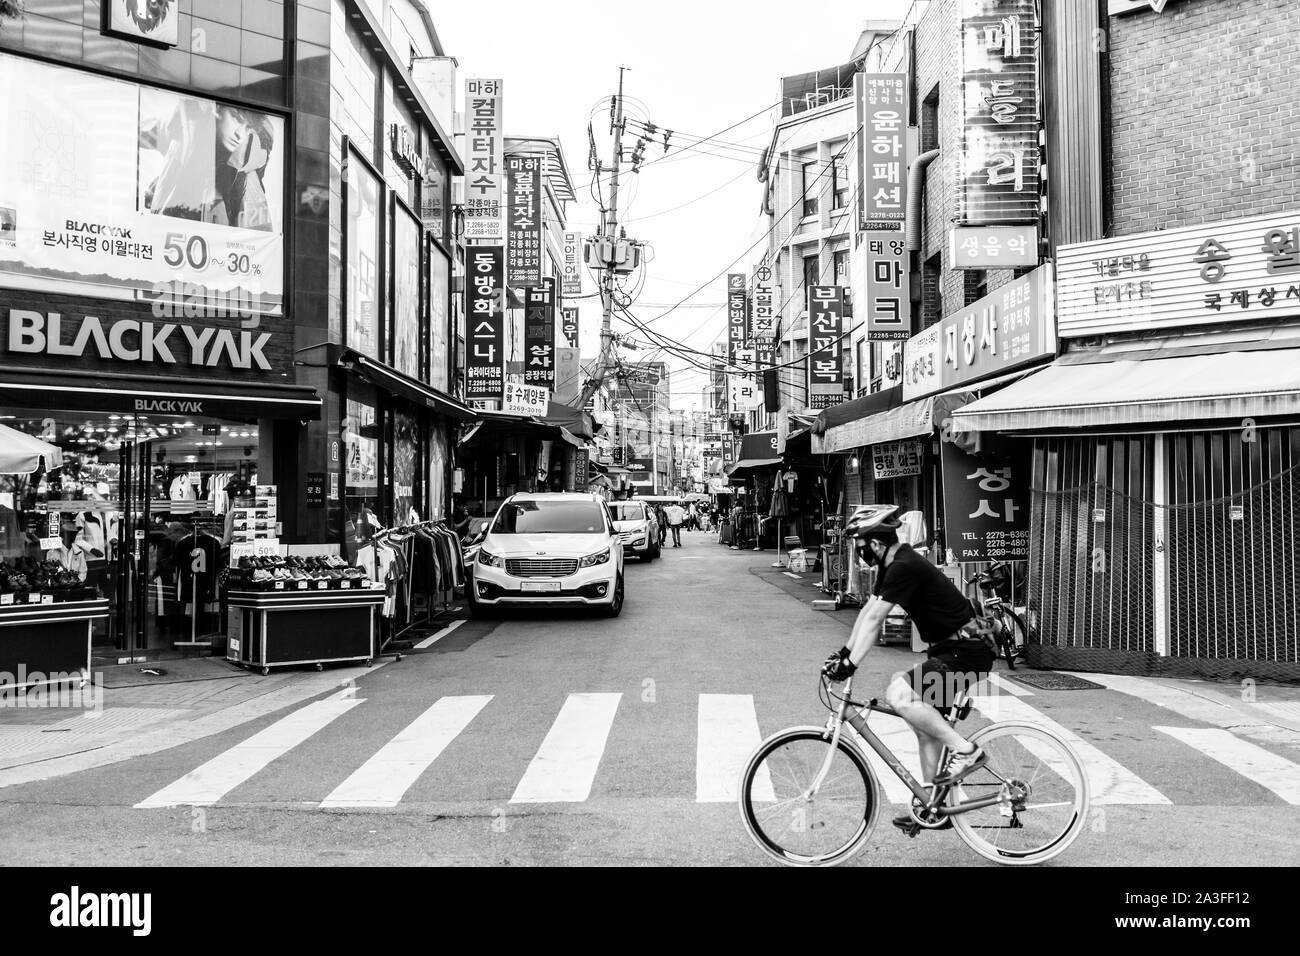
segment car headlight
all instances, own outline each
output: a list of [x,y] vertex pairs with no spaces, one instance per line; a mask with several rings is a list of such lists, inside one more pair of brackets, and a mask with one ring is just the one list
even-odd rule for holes
[[594,566],[608,562],[611,556],[611,549],[608,548],[600,552],[582,557],[579,562],[579,567],[589,567]]
[[493,554],[482,548],[480,548],[477,559],[479,563],[489,567],[503,567],[503,561],[501,557]]

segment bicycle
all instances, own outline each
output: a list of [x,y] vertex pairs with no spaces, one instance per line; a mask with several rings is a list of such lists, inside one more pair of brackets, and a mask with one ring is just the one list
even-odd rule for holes
[[985,614],[994,624],[994,636],[1009,669],[1015,670],[1015,659],[1025,659],[1028,631],[1025,621],[1015,611],[1010,592],[1010,568],[1006,562],[994,562],[989,568],[965,580],[967,584],[978,583],[980,589],[985,595],[979,604]]
[[[988,762],[954,784],[938,787],[921,785],[866,723],[871,712],[900,717],[894,709],[873,699],[865,703],[851,700],[852,677],[844,683],[842,695],[836,694],[823,674],[818,694],[830,713],[825,726],[794,726],[770,736],[755,749],[741,775],[739,802],[742,819],[752,839],[770,856],[787,865],[835,865],[848,859],[864,845],[875,826],[880,804],[880,785],[872,765],[856,741],[842,733],[846,723],[911,791],[912,837],[921,829],[935,829],[949,819],[959,837],[980,856],[1005,865],[1040,864],[1060,854],[1077,838],[1087,819],[1091,793],[1083,765],[1068,743],[1047,729],[1029,722],[997,722],[981,728],[968,738],[988,753]],[[968,717],[974,703],[968,693],[961,693],[947,719],[951,726]],[[942,768],[948,755],[945,748],[939,764]]]

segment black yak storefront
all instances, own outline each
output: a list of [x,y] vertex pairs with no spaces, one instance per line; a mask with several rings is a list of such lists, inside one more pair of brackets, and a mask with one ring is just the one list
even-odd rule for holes
[[[249,550],[280,538],[279,487],[292,491],[297,479],[292,461],[304,422],[320,418],[321,403],[312,390],[292,383],[292,334],[281,316],[168,316],[162,308],[105,302],[97,313],[0,306],[0,424],[59,448],[62,462],[25,475],[0,475],[1,600],[25,600],[24,594],[59,587],[109,602],[109,615],[93,622],[92,641],[104,650],[131,653],[204,645],[226,632],[218,598],[220,572],[233,547]],[[234,498],[256,503],[256,510],[235,509]]]

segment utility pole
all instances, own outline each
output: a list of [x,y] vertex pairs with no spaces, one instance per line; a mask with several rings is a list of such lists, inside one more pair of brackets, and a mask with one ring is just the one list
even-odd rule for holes
[[[596,370],[584,385],[577,406],[582,409],[605,380],[613,365],[613,337],[611,322],[614,304],[615,266],[611,253],[611,259],[604,263],[601,286],[603,308],[600,352]],[[618,92],[615,103],[614,115],[611,126],[614,137],[614,156],[611,180],[611,197],[609,206],[602,224],[601,234],[610,240],[612,249],[617,240],[617,218],[619,179],[622,156],[622,137],[624,128],[623,75],[626,69],[620,66]]]

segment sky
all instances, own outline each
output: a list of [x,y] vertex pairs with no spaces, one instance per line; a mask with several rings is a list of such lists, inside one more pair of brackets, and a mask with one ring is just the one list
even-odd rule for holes
[[[589,119],[603,160],[612,158],[609,106],[623,65],[625,101],[630,115],[674,132],[665,155],[660,138],[646,147],[643,168],[633,176],[626,166],[620,180],[619,218],[629,237],[651,243],[650,260],[631,312],[655,330],[705,353],[724,332],[725,272],[746,270],[758,231],[762,187],[757,178],[758,156],[769,141],[781,77],[848,62],[865,19],[902,19],[911,0],[802,0],[798,3],[669,0],[651,4],[577,2],[549,3],[504,0],[494,4],[429,4],[445,53],[457,59],[458,104],[467,78],[502,78],[506,135],[559,136],[579,198],[567,208],[568,228],[594,235],[600,217],[587,164]],[[654,353],[670,363],[673,408],[703,410],[707,375],[674,356]],[[581,343],[584,360],[599,352],[600,301],[593,297],[580,303]],[[633,362],[651,355],[644,336],[616,314],[612,329],[637,341],[641,349],[622,353]],[[678,148],[754,116],[719,137],[718,156]],[[596,293],[596,281],[587,274],[584,293]],[[629,154],[637,139],[625,135],[623,148]],[[608,176],[599,184],[608,202]]]

